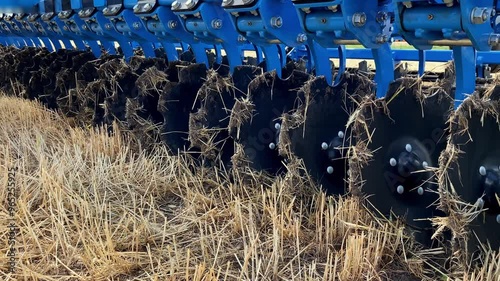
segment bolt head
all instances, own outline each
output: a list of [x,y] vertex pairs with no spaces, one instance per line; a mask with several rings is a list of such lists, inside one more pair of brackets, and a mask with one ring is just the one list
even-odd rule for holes
[[497,214],[496,221],[496,222],[500,224],[500,213],[498,216]]
[[476,202],[476,206],[481,209],[485,208],[484,207],[485,202],[484,201],[482,198],[479,198]]
[[176,10],[180,8],[181,7],[181,3],[178,1],[174,1],[172,4],[172,9]]
[[429,166],[427,162],[425,161],[422,162],[422,167],[425,169],[427,169]]
[[482,165],[479,169],[479,171],[480,175],[485,176],[487,173],[486,168],[483,166]]
[[477,7],[472,10],[470,20],[472,24],[484,24],[488,19],[491,15],[492,13],[490,9],[482,7]]
[[421,197],[424,193],[424,191],[423,187],[419,187],[417,190],[418,193]]
[[143,9],[147,11],[151,9],[152,7],[153,6],[149,3],[147,3],[145,4]]
[[233,4],[234,1],[232,0],[223,0],[222,3],[225,7],[226,6]]
[[322,151],[323,150],[327,150],[329,146],[328,143],[324,142],[321,144]]
[[329,174],[333,174],[334,170],[335,169],[331,166],[328,166],[327,169],[327,173]]
[[307,35],[301,33],[301,34],[298,35],[296,40],[297,40],[298,43],[303,43],[307,41]]
[[391,158],[389,162],[392,167],[395,167],[397,164],[397,160],[395,158]]
[[412,153],[412,148],[411,144],[406,144],[405,149],[406,151],[410,153],[411,151]]
[[136,4],[133,8],[133,10],[135,13],[140,12],[141,8],[142,7],[138,4]]
[[109,30],[113,29],[112,28],[111,24],[107,23],[106,25],[105,23],[105,29]]
[[211,24],[214,29],[218,29],[222,28],[223,23],[221,19],[214,19]]
[[281,28],[283,24],[283,22],[282,18],[278,16],[279,17],[275,17],[271,18],[271,26],[274,28]]
[[337,135],[337,136],[342,139],[346,136],[345,135],[343,131],[339,131]]
[[175,29],[177,26],[177,21],[172,20],[168,22],[168,27],[171,29]]
[[399,194],[403,194],[405,190],[403,186],[401,185],[400,184],[397,188],[397,193]]
[[274,127],[275,127],[276,130],[280,130],[281,128],[281,127],[280,123],[276,123]]
[[269,146],[270,149],[272,150],[276,149],[276,144],[274,143],[270,143]]
[[196,3],[192,0],[188,0],[186,1],[186,5],[188,8],[192,8],[195,4]]
[[365,13],[355,13],[353,16],[352,21],[353,25],[357,27],[361,27],[365,25],[367,21],[367,17]]

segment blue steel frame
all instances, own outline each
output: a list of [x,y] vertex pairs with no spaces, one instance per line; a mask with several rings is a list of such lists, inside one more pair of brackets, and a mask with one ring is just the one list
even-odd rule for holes
[[[366,48],[371,49],[377,70],[375,80],[377,84],[377,97],[384,97],[390,84],[394,79],[394,64],[391,50],[389,45],[393,30],[391,25],[390,6],[390,1],[363,0],[308,1],[294,0],[294,4],[301,20],[303,30],[307,31],[306,35],[325,48],[338,48],[341,64],[337,77],[340,77],[345,69],[344,44],[361,44]],[[329,75],[326,69],[322,68],[323,73],[316,71],[320,75]],[[313,51],[313,60],[318,61],[325,58],[315,56]],[[308,46],[314,51],[314,45]]]
[[[487,63],[497,64],[500,53],[490,51],[500,44],[500,36],[496,20],[496,12],[500,7],[497,0],[463,0],[459,1],[431,0],[336,0],[332,1],[288,0],[176,0],[93,0],[93,7],[83,7],[83,0],[3,0],[0,5],[0,43],[19,47],[28,46],[39,47],[44,46],[53,51],[63,48],[91,49],[97,57],[101,54],[103,48],[108,53],[115,53],[115,43],[119,44],[126,58],[133,56],[133,45],[139,43],[147,57],[153,57],[159,44],[164,48],[169,60],[177,59],[177,49],[192,48],[198,62],[208,63],[206,49],[214,49],[219,55],[223,48],[228,57],[231,70],[242,63],[242,50],[255,49],[260,62],[264,53],[268,70],[276,69],[279,74],[285,62],[286,56],[284,46],[295,47],[294,55],[307,55],[310,69],[314,68],[317,75],[323,75],[334,84],[329,58],[336,57],[340,59],[337,79],[343,74],[346,58],[375,59],[376,68],[377,96],[382,97],[393,78],[394,61],[407,60],[419,61],[419,73],[423,74],[425,61],[447,61],[451,57],[455,63],[457,79],[456,88],[456,107],[469,94],[475,90],[475,78],[482,73],[480,66]],[[400,50],[394,51],[390,49],[391,38],[401,37],[415,47],[416,51]],[[348,44],[361,44],[367,49],[363,50],[344,49]],[[428,51],[434,46],[450,46],[452,51]]]

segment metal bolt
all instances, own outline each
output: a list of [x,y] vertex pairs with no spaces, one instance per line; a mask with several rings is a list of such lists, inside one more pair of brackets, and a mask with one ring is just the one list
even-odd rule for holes
[[172,4],[172,9],[175,10],[179,9],[181,7],[181,3],[178,1],[174,1]]
[[479,198],[476,203],[477,207],[481,209],[483,209],[485,203],[483,199],[481,198]]
[[388,18],[388,14],[385,12],[379,12],[377,15],[377,19],[376,17],[377,22],[381,23],[382,22],[386,21]]
[[281,28],[283,24],[283,22],[282,18],[278,16],[279,17],[272,17],[271,20],[271,26],[274,28]]
[[187,0],[186,3],[187,8],[192,8],[195,4],[196,3],[192,0]]
[[355,13],[353,16],[352,21],[353,25],[357,27],[361,27],[365,25],[367,21],[367,17],[365,13]]
[[395,167],[397,164],[397,160],[395,158],[391,158],[389,162],[392,167]]
[[118,12],[119,8],[117,6],[113,6],[111,9],[111,12],[114,13]]
[[109,12],[109,8],[107,7],[106,7],[103,9],[103,13],[106,14],[110,13]]
[[479,173],[483,176],[485,176],[487,172],[486,173],[486,168],[483,166],[482,165],[479,169]]
[[85,30],[89,30],[88,26],[84,24],[83,26],[82,24],[82,29]]
[[214,29],[218,29],[222,28],[223,23],[221,19],[216,19],[212,20],[211,24]]
[[233,4],[233,0],[223,0],[222,3],[225,7],[226,6]]
[[403,186],[401,185],[400,184],[397,188],[398,195],[399,194],[403,194],[405,190]]
[[106,25],[105,23],[105,29],[109,30],[113,29],[112,28],[111,24],[107,23]]
[[327,173],[329,174],[333,174],[334,170],[335,169],[331,166],[328,166],[327,169]]
[[498,216],[497,214],[496,221],[496,222],[500,224],[500,213]]
[[406,144],[405,149],[406,151],[410,153],[411,151],[412,153],[412,148],[411,144]]
[[168,27],[171,29],[175,29],[177,26],[177,21],[172,20],[168,22]]
[[338,135],[339,138],[343,139],[345,135],[343,131],[339,131],[337,135]]
[[418,194],[422,196],[424,193],[424,189],[421,187],[420,186],[417,190]]
[[143,8],[143,10],[148,11],[152,8],[152,5],[150,3],[146,3]]
[[306,35],[302,33],[298,35],[296,41],[299,43],[303,43],[307,41],[307,35]]
[[246,5],[251,3],[255,1],[253,0],[242,0],[243,4],[245,4]]
[[492,13],[490,9],[486,8],[483,8],[477,7],[473,9],[471,13],[471,23],[476,24],[482,24],[486,22],[491,15]]
[[63,28],[66,32],[67,31],[69,30],[68,26],[64,26]]
[[140,29],[141,25],[139,22],[134,22],[133,24],[133,28],[137,30]]
[[276,130],[280,130],[281,128],[281,127],[280,123],[276,123],[274,127],[275,127]]
[[491,46],[496,46],[500,44],[500,34],[497,34],[493,33],[489,36],[488,40],[488,44]]
[[329,146],[326,142],[323,142],[321,145],[322,150],[327,150]]
[[388,42],[389,39],[387,35],[382,34],[378,34],[380,35],[377,35],[376,40],[377,43],[382,44]]
[[139,4],[136,4],[133,8],[133,12],[135,13],[140,12],[141,9],[139,8],[141,8]]
[[427,169],[429,165],[428,164],[426,161],[423,161],[422,164],[423,168],[426,169]]
[[271,142],[269,145],[269,147],[272,151],[273,150],[276,148],[276,144]]
[[452,7],[454,5],[453,0],[443,0],[443,1],[446,5],[448,7]]

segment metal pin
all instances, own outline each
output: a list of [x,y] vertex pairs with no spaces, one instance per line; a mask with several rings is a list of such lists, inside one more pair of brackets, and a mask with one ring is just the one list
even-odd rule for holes
[[424,193],[424,189],[421,187],[420,186],[417,190],[417,191],[419,195],[423,195]]
[[269,145],[269,147],[272,151],[273,150],[276,148],[276,144],[271,142]]
[[392,167],[395,167],[397,164],[397,160],[395,158],[391,158],[389,162]]
[[405,148],[407,152],[412,152],[412,148],[411,144],[406,144]]
[[335,169],[331,166],[328,166],[327,169],[327,173],[329,174],[333,174],[334,170]]
[[281,127],[280,123],[276,123],[275,125],[275,129],[278,130],[282,129],[281,128]]
[[323,142],[321,145],[322,150],[327,150],[329,146],[326,142]]
[[428,164],[426,161],[423,161],[422,164],[423,168],[426,169],[427,169],[429,165]]
[[483,176],[487,175],[486,174],[486,168],[483,166],[482,165],[479,169],[479,173]]
[[343,131],[339,131],[338,133],[338,137],[342,139],[345,137],[343,136],[345,136]]
[[397,191],[399,194],[403,194],[405,189],[404,188],[402,185],[400,185],[397,187]]

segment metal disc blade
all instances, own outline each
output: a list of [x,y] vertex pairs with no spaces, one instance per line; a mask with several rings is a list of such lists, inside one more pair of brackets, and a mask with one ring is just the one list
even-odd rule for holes
[[[252,81],[249,86],[247,99],[241,100],[236,103],[231,114],[230,127],[231,136],[243,147],[243,159],[253,168],[260,171],[265,171],[272,174],[276,174],[283,170],[283,158],[279,155],[278,146],[279,134],[281,123],[280,119],[282,115],[296,107],[295,103],[299,101],[297,92],[310,77],[306,73],[295,71],[291,76],[286,79],[280,79],[275,72],[268,72]],[[235,155],[232,162],[241,162],[239,156]],[[236,166],[244,163],[232,163]]]
[[246,94],[249,83],[257,76],[262,74],[262,69],[254,66],[241,66],[235,68],[233,75],[230,77],[223,77],[214,71],[210,72],[206,81],[198,92],[197,98],[200,102],[200,107],[196,112],[191,114],[189,124],[189,138],[192,145],[200,149],[203,156],[212,163],[216,160],[220,160],[225,165],[230,164],[230,159],[234,153],[234,144],[233,139],[229,137],[228,128],[229,123],[230,111],[233,107],[236,100],[241,98]]
[[450,212],[456,212],[471,220],[467,226],[467,249],[469,253],[473,254],[483,247],[491,246],[492,250],[498,251],[500,247],[500,131],[499,113],[500,109],[500,86],[496,86],[484,93],[477,93],[465,100],[454,115],[452,119],[452,135],[442,162],[443,179],[448,179],[441,184],[445,190],[454,191],[462,204],[454,204],[450,203],[448,207]]
[[361,187],[362,193],[368,197],[368,204],[383,215],[388,216],[392,214],[405,219],[406,224],[414,231],[415,238],[422,244],[429,245],[432,232],[430,219],[438,213],[433,205],[438,199],[437,188],[432,167],[437,167],[438,157],[446,145],[446,123],[452,107],[452,100],[446,92],[440,89],[422,89],[423,85],[419,81],[412,79],[400,79],[392,83],[385,98],[374,102],[369,102],[364,105],[354,126],[354,132],[358,143],[355,150],[356,155],[350,163],[353,188]]
[[371,93],[372,84],[367,79],[357,75],[346,74],[341,83],[335,87],[329,86],[324,77],[315,78],[307,83],[302,89],[306,102],[300,105],[295,112],[286,115],[283,134],[287,134],[287,138],[290,142],[289,150],[284,153],[290,157],[295,156],[302,160],[310,175],[330,194],[344,194],[347,189],[346,175],[348,158],[346,148],[350,141],[350,132],[346,131],[346,125],[350,116],[360,101],[362,97]]
[[203,64],[192,64],[188,66],[181,68],[179,72],[179,83],[168,81],[159,99],[158,107],[164,118],[164,122],[162,126],[162,141],[166,144],[173,154],[188,150],[190,146],[188,139],[189,131],[189,117],[191,112],[197,110],[199,105],[195,105],[197,93],[202,85],[207,73],[207,67]]

